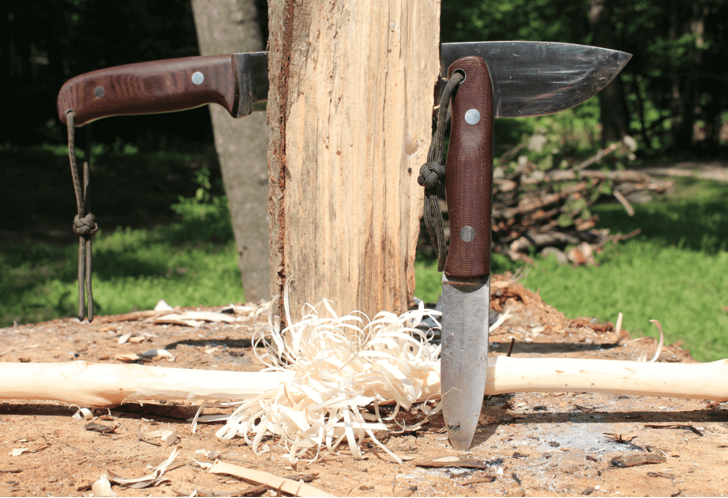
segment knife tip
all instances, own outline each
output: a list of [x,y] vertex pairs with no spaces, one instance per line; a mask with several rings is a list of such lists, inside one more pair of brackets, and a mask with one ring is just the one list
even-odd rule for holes
[[475,433],[470,433],[470,431],[463,431],[460,425],[454,426],[452,425],[448,425],[448,434],[451,445],[455,450],[463,452],[468,451],[471,445]]

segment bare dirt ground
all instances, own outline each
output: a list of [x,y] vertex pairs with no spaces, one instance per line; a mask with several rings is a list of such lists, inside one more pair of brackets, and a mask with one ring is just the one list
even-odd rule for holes
[[[241,438],[221,442],[214,435],[220,423],[202,424],[194,435],[188,420],[197,411],[194,403],[131,403],[107,410],[96,410],[92,422],[116,429],[106,434],[87,429],[89,421],[71,418],[78,408],[55,402],[0,400],[0,496],[47,496],[90,495],[90,484],[109,471],[128,478],[144,476],[168,457],[175,446],[183,449],[164,474],[170,481],[144,490],[115,485],[112,490],[120,496],[174,496],[196,492],[202,496],[242,496],[255,485],[231,476],[211,474],[192,461],[211,462],[195,450],[207,450],[220,460],[294,479],[302,478],[318,489],[338,496],[481,496],[485,495],[610,496],[724,496],[728,490],[728,406],[701,401],[595,394],[531,393],[488,397],[484,400],[481,422],[471,450],[467,456],[477,468],[459,466],[435,468],[419,466],[425,461],[456,454],[449,445],[440,414],[418,431],[393,434],[385,438],[388,448],[410,459],[399,465],[376,447],[364,442],[365,459],[356,461],[347,448],[316,463],[299,462],[294,468],[283,457],[282,447],[269,440],[272,452],[257,457]],[[88,325],[71,318],[43,323],[0,329],[0,362],[63,362],[75,359],[90,362],[117,362],[116,354],[142,353],[153,348],[165,348],[175,355],[174,363],[162,358],[146,363],[160,366],[240,371],[258,369],[250,344],[252,322],[207,323],[197,327],[158,324],[103,317]],[[497,311],[508,305],[515,313],[492,337],[494,354],[505,354],[512,337],[516,339],[513,356],[528,357],[551,356],[632,360],[655,354],[656,344],[651,338],[634,340],[624,331],[618,337],[611,324],[599,324],[588,319],[566,320],[559,312],[543,304],[538,296],[515,284],[494,293],[492,305]],[[689,353],[677,344],[663,347],[658,362],[694,362]],[[179,437],[166,447],[157,439],[139,436],[157,430],[174,430]],[[145,341],[120,344],[118,338],[129,332]],[[277,491],[256,489],[246,496],[275,495]],[[640,463],[644,464],[624,468],[619,464]],[[13,457],[12,449],[27,449]]]

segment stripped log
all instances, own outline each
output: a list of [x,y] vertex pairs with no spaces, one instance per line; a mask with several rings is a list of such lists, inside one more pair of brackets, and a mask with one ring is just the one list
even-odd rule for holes
[[[89,364],[82,360],[68,363],[37,364],[29,363],[0,363],[0,399],[54,400],[82,406],[103,407],[141,400],[240,400],[252,398],[293,379],[293,372],[249,372],[217,371],[124,365]],[[555,358],[517,358],[501,356],[490,356],[485,395],[524,392],[583,392],[728,401],[728,359],[705,363],[656,363],[587,359]],[[422,399],[432,398],[440,394],[439,365],[435,365],[423,388]]]

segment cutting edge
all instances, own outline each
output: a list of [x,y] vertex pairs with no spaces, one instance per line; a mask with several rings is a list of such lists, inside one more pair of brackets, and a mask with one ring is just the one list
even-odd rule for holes
[[490,276],[467,279],[459,279],[448,277],[443,271],[442,318],[441,381],[443,414],[451,443],[456,450],[465,451],[469,449],[478,425],[486,382],[488,355],[490,286]]

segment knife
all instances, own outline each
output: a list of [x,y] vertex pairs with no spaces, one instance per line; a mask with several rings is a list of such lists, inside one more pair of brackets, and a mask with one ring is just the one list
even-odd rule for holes
[[[442,384],[443,412],[453,448],[464,451],[469,448],[477,427],[486,379],[488,350],[493,118],[530,116],[554,113],[576,106],[594,95],[611,81],[631,58],[631,54],[602,48],[560,43],[507,41],[496,42],[449,43],[440,45],[441,79],[439,86],[456,70],[466,74],[452,100],[451,138],[447,163],[446,191],[452,237],[443,275]],[[221,104],[236,119],[265,108],[269,86],[267,70],[268,52],[255,52],[146,62],[108,68],[77,76],[64,84],[59,93],[57,108],[60,120],[66,124],[66,113],[73,110],[77,127],[108,116],[178,111],[213,103]]]
[[[267,51],[226,55],[203,56],[137,63],[107,68],[76,76],[65,83],[59,93],[57,104],[59,118],[65,125],[67,112],[73,110],[77,127],[101,118],[119,115],[150,114],[185,110],[213,103],[221,105],[235,118],[243,117],[256,110],[264,110],[269,88]],[[506,41],[491,42],[448,43],[440,45],[440,60],[443,77],[451,63],[465,56],[479,56],[487,61],[493,85],[494,117],[515,117],[547,114],[574,107],[601,89],[619,73],[631,56],[622,52],[580,45],[559,43]]]
[[[441,386],[443,413],[451,444],[456,450],[465,451],[470,447],[478,424],[486,381],[488,353],[490,280],[491,206],[493,168],[493,118],[499,116],[516,116],[551,113],[576,105],[597,93],[621,70],[632,55],[597,48],[555,44],[532,44],[530,49],[518,53],[499,43],[496,51],[468,50],[458,46],[458,52],[464,55],[448,67],[448,78],[458,71],[465,77],[456,89],[451,103],[452,117],[445,181],[451,238],[442,278],[442,319]],[[502,66],[507,64],[513,77],[503,78]]]

